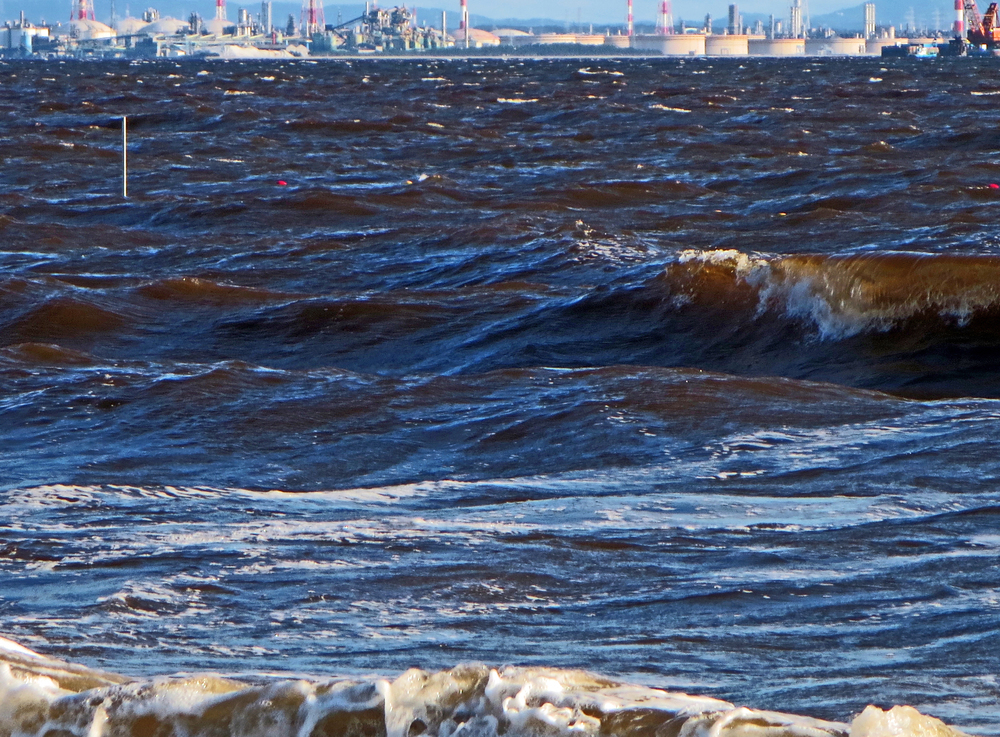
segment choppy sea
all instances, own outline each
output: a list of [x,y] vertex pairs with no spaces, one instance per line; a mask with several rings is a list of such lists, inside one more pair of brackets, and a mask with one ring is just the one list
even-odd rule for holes
[[[966,733],[1000,736],[1000,107],[997,60],[768,59],[375,59],[283,62],[2,62],[0,79],[0,636],[0,734],[77,737],[399,737],[611,735],[618,737],[909,737]],[[121,194],[121,116],[128,116],[129,198]]]

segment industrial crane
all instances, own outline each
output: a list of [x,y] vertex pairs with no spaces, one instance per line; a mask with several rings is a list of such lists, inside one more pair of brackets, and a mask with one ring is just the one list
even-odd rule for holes
[[976,47],[985,47],[989,49],[1000,48],[1000,23],[998,23],[998,2],[992,2],[984,15],[980,16],[975,0],[964,0],[964,19],[968,30],[967,37],[969,43]]

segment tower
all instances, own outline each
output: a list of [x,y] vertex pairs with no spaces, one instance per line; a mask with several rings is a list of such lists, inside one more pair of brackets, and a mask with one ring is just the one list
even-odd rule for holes
[[955,0],[954,6],[955,10],[955,19],[953,29],[955,38],[962,39],[965,37],[965,16],[963,0]]
[[261,24],[264,34],[270,34],[273,27],[273,6],[271,0],[263,0],[261,7]]
[[467,50],[470,46],[469,20],[467,0],[461,0],[461,16],[459,29],[463,31],[464,37],[464,45]]
[[673,26],[672,9],[670,0],[662,0],[661,5],[658,22],[658,33],[661,35],[673,35]]
[[226,0],[216,0],[216,13],[215,18],[218,20],[227,20],[226,15]]
[[629,37],[633,36],[633,0],[628,0],[627,7],[627,34]]
[[96,20],[94,12],[91,4],[91,0],[77,0],[75,13],[70,15],[72,18],[78,20]]
[[[868,2],[864,4],[864,38],[869,39],[874,38],[876,30],[875,11],[875,4],[872,2]],[[961,2],[961,0],[956,1]]]
[[325,21],[323,11],[322,0],[303,0],[301,23],[301,29],[303,36],[308,38],[319,32],[323,31],[325,26]]
[[803,30],[802,15],[801,0],[794,0],[790,9],[790,22],[789,33],[792,38],[799,38],[803,37]]
[[741,19],[738,9],[738,5],[732,3],[729,8],[728,35],[741,35],[743,31]]

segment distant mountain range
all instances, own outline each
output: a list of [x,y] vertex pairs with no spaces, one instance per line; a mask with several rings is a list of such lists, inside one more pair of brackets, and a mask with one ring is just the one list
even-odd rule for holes
[[[911,0],[876,0],[876,22],[883,26],[894,25],[901,34],[907,26],[919,29],[950,28],[953,16],[948,0],[934,0],[918,4]],[[186,18],[194,8],[205,18],[213,17],[214,0],[114,0],[117,14],[122,17],[129,15],[140,16],[148,6],[156,7],[162,15]],[[0,0],[0,21],[16,18],[19,11],[25,9],[29,20],[35,23],[60,21],[69,19],[71,0]],[[495,18],[472,13],[471,25],[487,29],[513,27],[537,30],[562,30],[589,31],[591,24],[586,16],[580,15],[571,22],[552,18]],[[810,19],[812,26],[830,28],[841,33],[859,33],[863,27],[863,3],[855,6],[821,14],[813,14]],[[364,3],[325,4],[325,23],[331,24],[356,18],[364,12]],[[291,14],[298,24],[302,5],[301,0],[273,1],[273,22],[283,27]],[[417,5],[418,22],[438,26],[441,21],[441,8],[419,8],[419,0],[382,0],[383,7],[398,4]],[[228,17],[235,20],[238,7],[244,7],[255,17],[260,11],[260,0],[228,0]],[[769,14],[749,11],[749,3],[744,1],[744,26],[751,29],[758,19],[767,27]],[[684,17],[688,25],[701,25],[705,13],[688,15],[678,12],[684,7],[683,0],[674,0],[675,18]],[[112,0],[95,0],[97,18],[105,22],[109,21]],[[448,25],[451,30],[458,26],[458,10],[447,10]],[[593,22],[594,32],[602,32],[614,24]],[[652,29],[652,18],[638,25],[638,30]],[[714,19],[717,27],[725,21],[724,13],[719,12]],[[776,19],[787,20],[786,10],[782,15],[775,14]]]

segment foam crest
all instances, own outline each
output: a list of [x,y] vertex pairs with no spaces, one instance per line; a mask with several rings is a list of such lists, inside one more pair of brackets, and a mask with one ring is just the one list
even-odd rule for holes
[[[509,667],[494,669],[474,663],[435,673],[412,668],[395,679],[349,680],[272,679],[249,682],[209,674],[130,681],[92,671],[86,682],[87,669],[50,659],[5,640],[0,643],[0,734],[12,737],[38,737],[55,734],[71,737],[112,737],[123,734],[204,737],[223,734],[235,737],[458,737],[560,737],[670,735],[674,737],[963,737],[961,733],[906,706],[885,712],[869,706],[851,725],[735,706],[725,701],[621,683],[582,671]],[[59,673],[75,675],[76,679],[60,680]]]
[[909,319],[931,316],[961,328],[976,314],[1000,306],[1000,259],[984,256],[940,255],[905,253],[856,254],[843,256],[807,255],[783,256],[752,254],[722,249],[705,251],[687,250],[666,271],[668,282],[680,304],[716,302],[717,306],[752,305],[757,317],[770,312],[812,324],[823,339],[842,339],[869,330],[886,331]]
[[964,733],[946,725],[938,719],[924,715],[911,706],[896,706],[886,712],[874,706],[868,706],[853,722],[851,726],[850,737],[969,737]]

